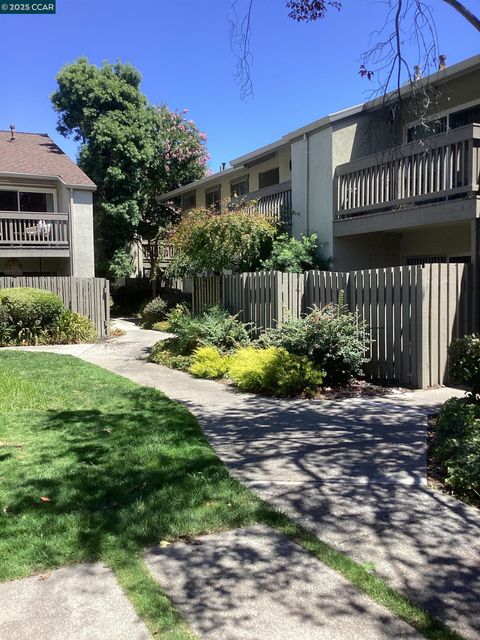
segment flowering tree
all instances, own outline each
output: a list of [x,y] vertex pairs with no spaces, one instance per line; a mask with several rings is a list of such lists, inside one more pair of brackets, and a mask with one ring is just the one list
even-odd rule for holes
[[172,112],[164,105],[158,108],[150,104],[140,90],[141,74],[129,64],[104,64],[100,67],[90,64],[86,58],[81,59],[62,68],[57,77],[58,88],[51,97],[54,108],[59,113],[57,130],[64,136],[72,136],[81,143],[78,161],[83,170],[94,180],[98,188],[95,199],[95,218],[97,269],[99,273],[114,277],[128,275],[132,272],[131,245],[139,234],[154,243],[159,236],[159,228],[167,228],[175,216],[173,211],[157,204],[157,195],[204,176],[208,157],[205,147],[205,137],[185,113]]
[[247,271],[254,269],[262,255],[264,249],[270,245],[276,233],[275,224],[263,215],[256,213],[254,203],[250,202],[231,209],[226,208],[220,212],[210,209],[196,209],[182,219],[171,236],[170,241],[176,250],[176,254],[168,269],[168,274],[175,277],[190,276],[205,272],[220,274],[225,270]]

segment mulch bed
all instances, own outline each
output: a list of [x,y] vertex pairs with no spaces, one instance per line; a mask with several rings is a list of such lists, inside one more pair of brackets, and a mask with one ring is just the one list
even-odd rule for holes
[[354,380],[348,384],[337,387],[328,387],[320,389],[315,396],[315,399],[328,400],[338,400],[346,398],[365,397],[373,397],[404,393],[409,390],[402,387],[385,384],[373,383],[363,380]]

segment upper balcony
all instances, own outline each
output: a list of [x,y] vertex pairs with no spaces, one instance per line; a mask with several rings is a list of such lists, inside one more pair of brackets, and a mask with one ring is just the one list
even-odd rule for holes
[[268,187],[255,192],[248,193],[243,199],[247,200],[256,200],[257,206],[257,211],[262,215],[268,217],[278,223],[291,224],[292,208],[292,196],[291,181],[287,181],[282,183]]
[[0,256],[4,257],[31,256],[68,256],[70,252],[68,215],[61,213],[45,213],[15,212],[0,211]]
[[336,220],[347,220],[374,213],[393,213],[398,215],[409,210],[418,212],[418,207],[448,202],[447,209],[451,211],[454,201],[473,199],[479,196],[480,150],[480,125],[472,124],[380,153],[338,166],[335,173],[334,216]]

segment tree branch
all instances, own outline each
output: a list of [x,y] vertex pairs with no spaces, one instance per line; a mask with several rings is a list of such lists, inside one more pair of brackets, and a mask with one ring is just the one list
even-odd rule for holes
[[446,3],[459,13],[476,29],[480,32],[480,18],[476,16],[466,7],[458,0],[442,0]]

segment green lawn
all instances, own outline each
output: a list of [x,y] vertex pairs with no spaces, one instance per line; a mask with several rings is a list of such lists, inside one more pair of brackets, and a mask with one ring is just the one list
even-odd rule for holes
[[155,607],[155,589],[138,558],[140,549],[163,540],[231,528],[256,521],[259,504],[252,494],[232,478],[206,442],[193,416],[180,405],[170,401],[160,392],[137,385],[99,368],[70,357],[9,351],[0,353],[0,581],[26,576],[32,573],[72,563],[102,559],[114,568],[126,589],[131,585],[139,607]]
[[433,640],[452,640],[459,637],[375,576],[370,567],[357,564],[266,505],[231,476],[205,440],[195,419],[184,407],[168,400],[164,395],[72,357],[49,354],[6,351],[0,352],[0,582],[77,562],[101,560],[108,564],[153,634],[169,640],[186,640],[193,637],[156,583],[151,578],[141,558],[142,548],[159,542],[262,522],[274,527],[295,540],[317,558],[346,577],[365,594],[385,606]]

